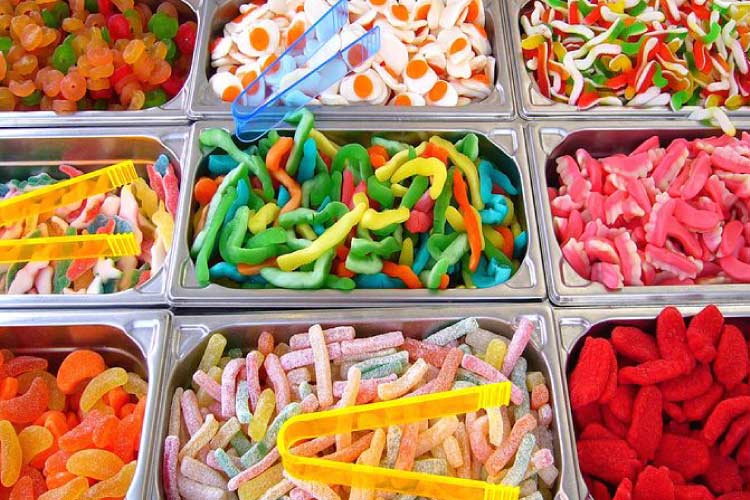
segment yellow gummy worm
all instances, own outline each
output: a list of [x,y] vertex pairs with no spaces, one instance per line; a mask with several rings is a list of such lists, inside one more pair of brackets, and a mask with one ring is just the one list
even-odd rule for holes
[[410,238],[404,238],[399,258],[399,264],[404,265],[411,266],[413,262],[413,255],[414,251],[413,242]]
[[386,227],[391,224],[397,223],[403,223],[409,219],[410,212],[407,207],[401,207],[397,209],[386,210],[379,212],[371,208],[366,210],[359,225],[364,229],[378,230]]
[[332,159],[336,156],[340,148],[335,144],[329,140],[326,136],[316,129],[312,128],[310,132],[309,136],[314,140],[317,146],[318,151],[323,154]]
[[248,228],[253,234],[257,234],[265,230],[269,224],[271,224],[276,218],[280,210],[278,206],[274,203],[268,203],[259,209],[257,213],[248,220]]
[[465,224],[464,223],[463,218],[458,209],[452,206],[449,206],[446,211],[446,220],[456,232],[466,232]]
[[398,182],[412,176],[418,175],[430,177],[431,181],[431,186],[429,192],[430,197],[434,200],[441,194],[447,178],[447,170],[445,164],[437,158],[416,158],[405,163],[396,170],[391,178],[391,182]]
[[316,260],[327,251],[337,246],[340,242],[344,240],[351,229],[359,223],[368,207],[368,199],[364,193],[356,193],[353,198],[355,203],[354,209],[342,217],[315,240],[309,247],[278,257],[277,262],[278,267],[283,271],[292,271],[306,264]]
[[391,184],[390,189],[394,196],[398,197],[402,197],[407,193],[408,189],[402,185],[393,183],[395,184]]
[[317,234],[309,224],[300,224],[296,226],[297,232],[304,238],[312,241],[318,238]]
[[434,136],[430,138],[430,142],[448,151],[448,155],[450,159],[462,172],[466,176],[471,196],[471,203],[477,210],[481,210],[485,207],[481,197],[478,174],[476,165],[466,156],[459,152],[452,143],[438,136]]
[[[389,179],[398,168],[409,160],[409,149],[405,149],[397,153],[382,166],[376,170],[375,175],[379,181],[384,182]],[[417,156],[421,155],[426,150],[426,142],[423,142],[415,148]]]

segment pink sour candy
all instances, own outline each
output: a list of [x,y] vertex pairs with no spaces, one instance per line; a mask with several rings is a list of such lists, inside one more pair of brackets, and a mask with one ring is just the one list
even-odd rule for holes
[[676,285],[750,282],[750,211],[746,208],[750,197],[750,135],[743,133],[741,139],[724,136],[692,140],[676,139],[665,148],[660,147],[658,136],[650,138],[628,155],[619,154],[597,159],[581,148],[574,155],[557,158],[557,171],[560,187],[548,189],[554,227],[564,258],[577,274],[587,279],[601,283],[610,290],[627,286]]

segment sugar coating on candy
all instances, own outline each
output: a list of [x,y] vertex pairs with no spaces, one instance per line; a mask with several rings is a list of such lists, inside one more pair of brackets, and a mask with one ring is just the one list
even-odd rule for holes
[[[296,128],[293,136],[281,136],[275,131],[246,150],[240,149],[231,135],[221,128],[202,131],[200,141],[206,149],[216,148],[207,158],[207,169],[195,183],[192,226],[194,236],[191,246],[197,282],[203,287],[212,282],[235,288],[350,289],[357,288],[396,288],[441,290],[447,288],[492,288],[511,281],[525,254],[528,242],[519,207],[521,190],[506,167],[480,157],[477,136],[469,134],[454,143],[438,135],[414,144],[375,136],[341,145],[315,129],[312,113],[304,108],[287,117]],[[501,371],[511,373],[514,351]],[[344,352],[357,347],[342,337]],[[316,147],[307,149],[311,159],[306,161],[304,147],[312,140]]]
[[[5,349],[2,354],[3,373],[0,377],[4,395],[0,419],[0,482],[12,499],[40,498],[45,499],[72,498],[90,499],[105,498],[122,498],[127,494],[137,466],[136,458],[145,411],[145,391],[129,393],[118,387],[101,391],[107,386],[94,379],[117,367],[109,368],[98,353],[88,350],[74,350],[64,357],[56,375],[47,371],[47,359],[30,356],[15,356]],[[99,393],[96,408],[84,409],[80,404],[82,393]],[[63,399],[58,409],[52,409],[53,394]],[[128,378],[143,380],[136,374],[125,372]],[[76,366],[87,360],[91,366]],[[23,377],[24,385],[18,383]]]
[[[657,317],[655,327],[641,329],[626,325],[614,325],[609,333],[619,363],[617,386],[614,397],[607,403],[597,400],[573,409],[579,465],[594,498],[638,498],[703,499],[743,497],[747,488],[746,468],[750,465],[750,395],[747,382],[748,344],[742,324],[731,318],[725,318],[716,306],[708,306],[691,318],[683,318],[676,308],[665,308]],[[572,380],[575,373],[595,373],[593,366],[580,366],[584,363],[600,364],[601,358],[584,357],[583,350],[570,374],[569,383],[572,399],[574,386]],[[587,337],[584,346],[600,339]],[[639,347],[634,349],[627,344],[628,338]],[[691,372],[683,373],[692,364]]]
[[[679,138],[662,148],[657,137],[649,139],[636,150],[595,160],[585,150],[578,150],[575,155],[556,158],[560,187],[550,188],[550,203],[556,234],[566,261],[582,278],[600,282],[611,290],[629,286],[642,286],[740,283],[749,281],[744,220],[740,214],[750,193],[743,182],[749,171],[745,155],[747,135],[739,139],[726,136],[702,138],[689,141]],[[699,322],[688,338],[688,343],[696,358],[706,363],[712,359],[714,346],[708,339],[714,332],[701,333]]]
[[[365,34],[364,26],[377,25],[381,27],[381,53],[365,61],[358,61],[356,73],[343,78],[341,82],[319,95],[313,102],[330,105],[365,104],[405,106],[457,106],[484,99],[490,95],[494,81],[496,63],[485,27],[486,15],[483,3],[475,0],[463,1],[457,4],[443,0],[410,4],[370,3],[363,0],[348,2],[350,24],[343,28],[341,36],[346,44]],[[273,59],[296,40],[331,7],[324,2],[306,1],[295,5],[270,1],[264,4],[247,3],[240,6],[240,15],[223,26],[223,32],[210,43],[211,66],[217,70],[209,80],[213,91],[222,100],[231,101],[260,74]],[[279,85],[278,79],[267,78],[273,89]]]
[[[494,370],[485,360],[486,353],[476,351],[462,342],[471,330],[462,321],[457,327],[440,330],[424,339],[449,337],[445,344],[465,346],[467,354],[457,347],[448,347],[444,361],[438,369],[419,356],[411,359],[406,346],[411,344],[415,353],[435,344],[426,344],[418,331],[415,338],[405,339],[401,330],[367,337],[357,337],[353,327],[340,327],[324,330],[318,325],[312,325],[306,333],[293,336],[293,347],[283,343],[275,345],[276,352],[285,356],[313,348],[315,366],[286,369],[281,362],[257,365],[257,378],[261,392],[249,423],[242,423],[238,414],[245,409],[236,404],[232,415],[225,415],[218,399],[187,397],[185,405],[181,402],[192,390],[183,390],[170,412],[176,419],[165,442],[162,475],[165,493],[176,492],[176,498],[188,499],[201,492],[210,496],[234,492],[243,500],[286,494],[300,498],[352,498],[367,494],[355,488],[347,495],[342,488],[322,482],[300,481],[283,473],[275,444],[279,429],[291,416],[332,408],[449,390],[458,378],[462,358],[470,357]],[[528,401],[546,401],[536,409],[529,408],[520,417],[515,415],[515,405],[397,426],[319,437],[295,446],[292,453],[347,462],[480,480],[489,474],[508,485],[519,485],[526,497],[535,498],[554,486],[558,473],[554,463],[554,442],[550,428],[552,417],[549,396],[539,396],[549,383],[541,372],[532,372],[527,376],[526,359],[521,356],[515,363],[513,375],[521,374],[524,381],[515,384]],[[252,350],[247,356],[229,358],[226,339],[215,333],[209,342],[199,364],[201,372],[212,373],[221,380],[237,378],[232,400],[237,402],[239,393],[245,391],[244,371],[235,369],[242,362],[255,357]],[[326,356],[330,347],[344,341],[371,356],[347,365],[348,356],[335,359]],[[400,375],[365,379],[366,374],[395,363],[403,366]],[[280,407],[274,394],[282,374],[289,387],[289,399]],[[315,371],[315,376],[298,382],[290,374],[299,369]],[[528,333],[519,328],[515,342],[522,345]],[[397,352],[378,357],[386,345]],[[325,406],[319,400],[329,395],[332,401]],[[194,402],[198,404],[197,417],[191,417]],[[528,377],[535,382],[529,389],[526,383]],[[337,337],[338,332],[345,332],[346,338]],[[278,357],[270,352],[264,359]],[[502,476],[497,476],[504,467],[508,469]],[[488,382],[477,377],[478,384]],[[477,323],[471,317],[468,325]],[[240,441],[236,436],[249,437]]]
[[[30,223],[24,222],[6,227],[0,234],[0,239],[13,239],[51,236],[82,235],[92,233],[134,233],[141,249],[140,255],[116,258],[82,259],[19,263],[4,267],[0,272],[0,294],[91,294],[114,293],[140,286],[162,267],[171,246],[175,212],[164,208],[164,196],[157,193],[162,188],[163,178],[149,176],[149,184],[139,177],[134,183],[114,190],[104,195],[93,196],[77,204],[57,208],[50,214],[44,214]],[[57,175],[41,184],[34,175],[26,180],[12,179],[3,184],[1,199],[8,199],[57,182],[61,176]],[[171,188],[177,197],[179,191],[179,182],[176,177]],[[147,200],[159,203],[158,207],[150,207]],[[58,168],[63,172],[72,173],[70,169],[63,169],[64,165]]]

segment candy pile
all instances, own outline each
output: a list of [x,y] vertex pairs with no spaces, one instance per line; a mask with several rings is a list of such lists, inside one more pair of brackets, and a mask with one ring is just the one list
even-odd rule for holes
[[[483,0],[423,0],[404,2],[389,0],[350,0],[349,7],[351,24],[342,29],[341,40],[344,47],[376,25],[381,28],[381,47],[379,55],[358,66],[355,72],[321,94],[318,101],[327,105],[342,105],[359,103],[416,106],[430,105],[455,106],[486,98],[491,93],[494,82],[495,59],[491,54],[491,46],[484,28],[485,16]],[[334,2],[322,0],[304,0],[285,1],[271,0],[264,4],[248,3],[240,7],[240,15],[225,25],[223,35],[213,40],[210,47],[212,67],[217,71],[209,80],[216,95],[230,102],[289,46],[320,18]],[[268,76],[268,83],[277,84],[280,77]]]
[[0,111],[51,110],[62,112],[90,109],[103,110],[129,109],[134,110],[162,105],[179,92],[188,73],[196,37],[197,25],[191,21],[180,23],[177,8],[170,2],[160,3],[154,13],[147,3],[136,3],[132,0],[55,0],[43,2],[0,0]]
[[578,274],[613,289],[634,285],[664,285],[750,282],[750,225],[748,221],[748,199],[750,195],[750,135],[743,133],[741,140],[726,136],[692,140],[676,139],[665,149],[660,147],[658,136],[651,137],[628,155],[619,154],[595,160],[585,149],[578,149],[576,157],[566,156],[556,159],[561,187],[548,189],[556,233],[566,260]]
[[532,8],[521,17],[523,55],[541,93],[548,98],[585,108],[597,105],[625,105],[635,107],[671,106],[675,111],[686,105],[723,106],[735,109],[750,103],[750,79],[747,51],[750,46],[750,29],[747,6],[735,2],[717,1],[631,0],[616,2],[593,2],[589,0],[545,0],[534,2]]
[[238,148],[226,130],[209,128],[201,133],[200,142],[205,147],[218,147],[228,154],[213,153],[208,157],[207,168],[211,176],[199,178],[194,189],[196,211],[192,223],[194,237],[191,252],[195,260],[197,281],[204,286],[212,280],[228,286],[254,288],[266,286],[301,289],[403,288],[492,287],[505,282],[513,275],[525,253],[527,237],[518,220],[511,197],[519,194],[518,186],[491,162],[479,156],[478,136],[468,133],[455,144],[436,135],[416,147],[374,136],[367,146],[354,142],[339,147],[314,128],[312,113],[303,109],[288,119],[298,125],[293,137],[281,137],[274,131],[244,152]]
[[291,337],[288,344],[276,344],[270,332],[260,334],[258,348],[245,355],[238,347],[226,349],[228,340],[219,333],[211,336],[193,378],[193,389],[177,389],[172,399],[168,436],[164,442],[163,482],[167,500],[224,499],[227,491],[237,491],[240,500],[275,500],[279,498],[371,498],[376,493],[299,480],[285,474],[275,445],[279,428],[288,419],[301,413],[461,388],[492,382],[512,380],[511,405],[479,412],[369,431],[319,437],[293,447],[292,453],[347,462],[498,482],[520,487],[523,500],[549,498],[559,471],[555,467],[549,387],[542,372],[527,372],[527,360],[521,356],[534,330],[533,324],[522,319],[511,340],[479,328],[475,318],[468,318],[419,340],[405,337],[398,331],[357,339],[354,327],[341,326],[324,330],[318,325]]
[[62,362],[56,376],[48,371],[48,360],[32,356],[14,356],[9,350],[2,350],[0,361],[0,445],[2,449],[0,472],[0,495],[11,500],[42,500],[124,498],[136,471],[136,461],[144,415],[148,385],[140,376],[118,367],[108,368],[103,358],[96,352],[82,349],[71,352]]
[[[165,155],[161,155],[155,163],[147,165],[149,183],[140,178],[133,183],[110,193],[91,197],[79,204],[58,208],[53,212],[36,216],[29,220],[0,228],[0,239],[11,239],[99,233],[119,234],[133,232],[142,250],[141,255],[128,257],[34,262],[0,265],[0,292],[8,294],[101,294],[126,290],[143,284],[162,267],[171,244],[179,194],[179,182],[174,169]],[[0,185],[0,199],[8,198],[59,181],[46,173],[40,173],[23,180],[13,179]],[[59,172],[72,178],[82,173],[71,165],[60,165]]]
[[606,338],[587,337],[569,379],[570,398],[576,427],[579,464],[589,489],[595,500],[711,499],[742,500],[750,497],[750,481],[750,396],[747,333],[725,319],[715,306],[708,306],[691,319],[687,328],[678,310],[672,307],[666,308],[657,317],[655,336],[632,326],[615,326]]

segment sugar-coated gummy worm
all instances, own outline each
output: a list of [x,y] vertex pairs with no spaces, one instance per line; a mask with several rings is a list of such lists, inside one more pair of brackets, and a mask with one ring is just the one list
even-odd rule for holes
[[[511,340],[484,330],[485,349],[475,349],[464,342],[468,335],[476,336],[479,329],[476,319],[468,318],[418,340],[405,337],[402,331],[392,331],[370,337],[357,338],[353,327],[337,327],[323,330],[320,325],[312,325],[307,332],[291,336],[289,344],[273,342],[275,353],[268,352],[264,363],[252,368],[251,376],[257,378],[261,394],[248,424],[239,421],[240,406],[234,405],[234,414],[226,415],[219,401],[212,398],[198,400],[201,423],[189,436],[187,426],[192,404],[182,405],[176,432],[165,441],[163,468],[164,491],[172,491],[176,480],[179,498],[190,499],[198,486],[211,495],[232,491],[242,500],[287,495],[291,498],[375,498],[389,493],[354,488],[349,492],[336,485],[327,484],[324,477],[315,482],[299,480],[283,472],[275,442],[280,426],[289,418],[300,413],[404,397],[414,394],[449,390],[454,386],[490,382],[477,374],[462,380],[461,359],[469,356],[501,374],[487,362],[488,358],[498,365],[496,348],[489,354],[485,347],[499,343],[525,345],[528,333],[519,327]],[[292,452],[304,456],[316,456],[330,460],[476,479],[489,476],[510,485],[522,484],[525,496],[553,492],[558,472],[554,462],[554,443],[550,438],[551,408],[547,402],[537,409],[527,407],[519,417],[514,406],[402,425],[321,437],[294,445]],[[226,346],[228,342],[211,339],[207,348],[211,367],[201,361],[200,370],[207,370],[229,387],[234,379],[232,402],[245,390],[246,375],[247,359],[257,358],[252,349],[247,355],[234,347],[218,352],[215,346]],[[529,374],[535,385],[527,384],[526,360],[520,354],[513,371],[516,387],[524,396],[518,401],[531,401],[533,390],[548,385],[541,371]],[[417,354],[448,343],[445,357],[439,369]],[[284,357],[312,349],[312,363],[301,366],[280,362]],[[289,391],[287,400],[281,407],[274,392],[283,376]],[[333,345],[339,345],[342,357],[329,356]],[[497,475],[505,467],[509,468],[504,477]],[[379,375],[386,370],[395,370],[387,376]],[[182,390],[182,399],[192,390]],[[206,467],[212,472],[197,474]],[[268,358],[279,361],[267,364]]]

